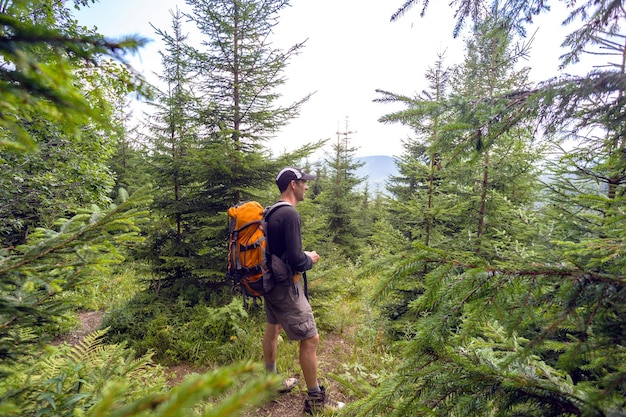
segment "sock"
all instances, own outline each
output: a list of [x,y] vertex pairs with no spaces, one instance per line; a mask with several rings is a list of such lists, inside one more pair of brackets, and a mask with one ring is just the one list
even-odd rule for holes
[[277,373],[276,363],[268,364],[266,362],[265,366],[267,374],[268,373]]
[[319,385],[318,386],[312,387],[307,387],[307,392],[309,395],[313,395],[321,392]]

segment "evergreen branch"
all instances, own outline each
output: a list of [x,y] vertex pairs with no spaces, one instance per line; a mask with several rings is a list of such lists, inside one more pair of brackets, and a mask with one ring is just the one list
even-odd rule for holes
[[[534,88],[512,91],[489,98],[465,101],[454,98],[435,103],[425,102],[429,109],[429,114],[437,110],[441,112],[447,109],[454,109],[461,112],[465,109],[477,109],[485,105],[499,110],[478,126],[463,124],[447,127],[456,131],[470,130],[470,134],[466,135],[456,147],[456,151],[447,158],[448,163],[455,160],[466,148],[469,143],[478,143],[477,150],[481,151],[483,144],[483,137],[488,135],[493,143],[495,139],[507,132],[528,114],[536,112],[550,129],[555,130],[569,120],[586,120],[597,114],[605,113],[611,109],[586,109],[587,117],[583,118],[581,113],[575,110],[582,109],[584,103],[590,101],[594,98],[612,94],[626,89],[626,75],[619,72],[609,72],[595,71],[585,77],[568,76],[545,82]],[[403,120],[422,113],[420,109],[420,101],[412,100],[408,97],[393,94],[382,90],[377,90],[384,95],[378,101],[409,101],[415,108],[402,113],[386,116],[383,121]],[[612,121],[613,125],[620,123],[623,118],[621,116]],[[584,122],[578,122],[581,127]]]
[[[70,230],[70,235],[64,238],[62,233],[53,235],[38,243],[36,246],[27,248],[23,256],[18,257],[18,261],[14,263],[9,262],[10,258],[4,259],[0,265],[0,275],[16,270],[52,254],[65,249],[73,244],[78,242],[90,233],[103,230],[105,226],[112,224],[115,219],[121,214],[128,211],[146,198],[143,192],[138,191],[130,198],[125,202],[116,207],[105,214],[97,220],[83,226],[79,226],[77,230]],[[78,215],[69,221],[64,225],[69,226],[84,219],[85,215]],[[60,241],[59,236],[62,238]]]
[[[106,39],[100,35],[86,36],[69,36],[56,29],[51,29],[41,26],[35,26],[22,22],[14,17],[4,13],[0,13],[0,25],[10,29],[14,34],[0,38],[0,50],[11,51],[17,51],[16,44],[32,45],[35,44],[45,44],[55,46],[62,46],[68,49],[67,51],[76,53],[80,56],[92,60],[94,52],[105,52],[114,53],[130,49],[134,52],[147,43],[148,39],[134,37],[124,39],[118,42],[111,41]],[[94,50],[79,49],[78,46],[89,46],[94,48]]]

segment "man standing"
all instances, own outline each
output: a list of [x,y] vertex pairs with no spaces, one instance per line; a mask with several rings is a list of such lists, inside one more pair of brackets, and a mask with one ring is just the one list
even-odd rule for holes
[[[314,175],[308,174],[295,167],[285,167],[276,176],[276,183],[281,194],[280,200],[290,204],[279,208],[267,219],[267,231],[268,245],[271,253],[281,258],[293,272],[293,278],[282,284],[278,282],[271,291],[264,296],[267,321],[263,341],[263,352],[267,372],[276,372],[277,343],[280,330],[284,329],[289,339],[300,341],[299,360],[307,388],[307,397],[304,404],[304,412],[311,414],[333,404],[327,399],[324,387],[318,384],[317,375],[317,350],[319,338],[314,317],[303,287],[301,277],[303,272],[311,269],[320,257],[315,251],[307,252],[302,250],[301,219],[295,207],[302,201],[308,188],[307,181],[315,179]],[[285,381],[285,391],[293,388],[298,383],[293,377]]]

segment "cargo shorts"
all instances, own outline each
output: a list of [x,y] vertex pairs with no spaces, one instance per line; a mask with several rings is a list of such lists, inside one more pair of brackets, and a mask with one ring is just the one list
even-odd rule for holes
[[301,281],[284,285],[275,285],[271,292],[264,296],[265,302],[264,301],[267,323],[274,325],[280,324],[285,331],[290,340],[304,340],[317,335],[317,330],[315,321],[310,304],[305,296]]

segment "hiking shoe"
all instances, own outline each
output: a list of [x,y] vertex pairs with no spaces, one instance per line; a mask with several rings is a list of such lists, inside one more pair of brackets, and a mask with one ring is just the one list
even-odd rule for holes
[[290,392],[296,387],[298,383],[298,379],[296,378],[287,378],[285,379],[284,379],[279,389],[278,388],[278,393],[282,394]]
[[325,387],[321,386],[320,387],[321,392],[308,395],[304,402],[304,412],[308,414],[312,414],[322,412],[328,410],[336,411],[344,407],[346,405],[344,403],[332,400],[326,395]]

